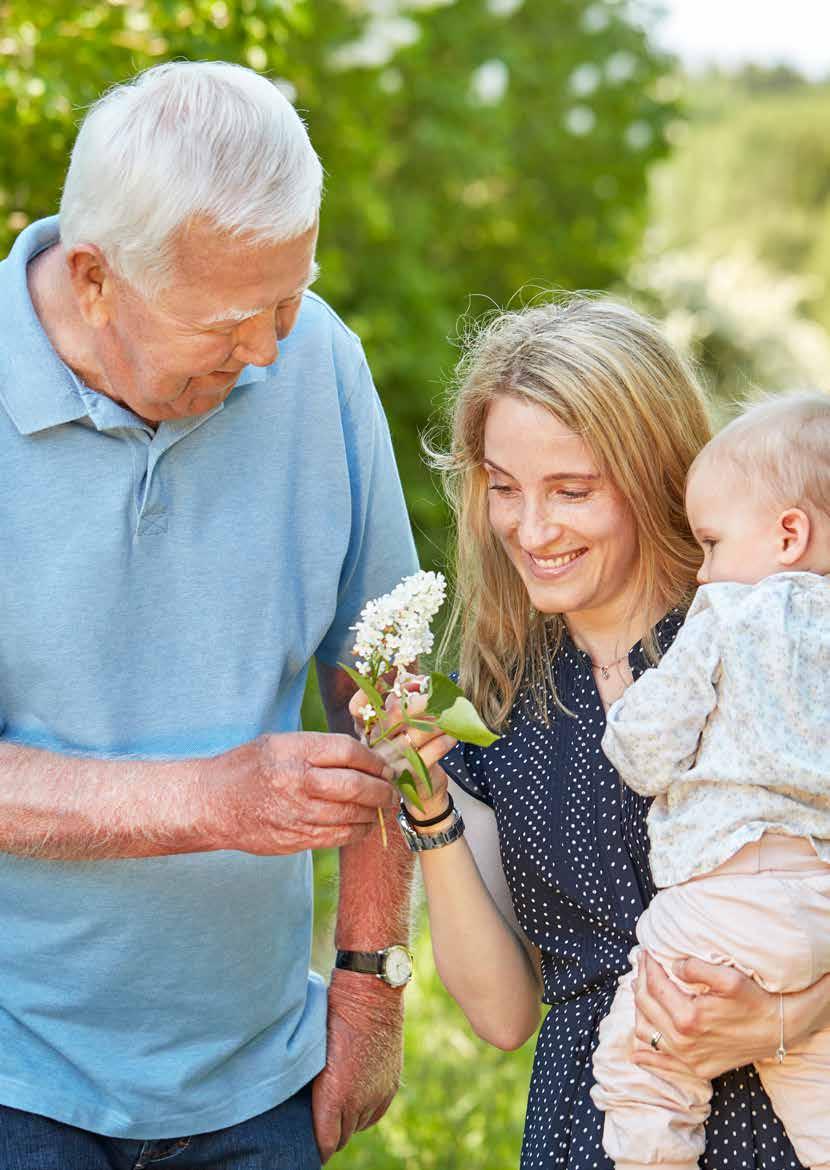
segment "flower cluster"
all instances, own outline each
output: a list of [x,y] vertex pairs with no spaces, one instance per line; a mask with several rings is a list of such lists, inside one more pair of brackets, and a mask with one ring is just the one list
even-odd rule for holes
[[379,677],[394,667],[402,671],[420,656],[431,652],[434,637],[429,625],[445,599],[446,583],[442,573],[422,571],[403,579],[390,593],[368,603],[363,610],[359,622],[352,628],[357,632],[353,653],[358,660],[356,669],[375,683]]

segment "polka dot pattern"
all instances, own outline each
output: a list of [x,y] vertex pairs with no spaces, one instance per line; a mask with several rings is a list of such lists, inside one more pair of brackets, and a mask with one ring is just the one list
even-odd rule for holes
[[[655,893],[649,868],[646,817],[650,801],[624,787],[600,747],[606,719],[587,656],[566,639],[555,664],[556,690],[573,717],[556,710],[547,728],[538,721],[533,694],[526,690],[518,698],[510,731],[488,750],[462,744],[442,761],[448,773],[473,795],[493,808],[497,821],[503,866],[519,923],[541,952],[545,1002],[552,1005],[540,1032],[533,1066],[520,1170],[614,1170],[601,1145],[602,1117],[588,1096],[593,1082],[591,1061],[599,1024],[611,1005],[617,980],[627,969],[636,920]],[[740,1069],[716,1080],[702,1170],[799,1170],[800,1165],[753,1069]],[[674,639],[683,617],[675,610],[657,626],[658,642],[665,648]],[[629,662],[635,678],[649,666],[640,644],[630,652]]]

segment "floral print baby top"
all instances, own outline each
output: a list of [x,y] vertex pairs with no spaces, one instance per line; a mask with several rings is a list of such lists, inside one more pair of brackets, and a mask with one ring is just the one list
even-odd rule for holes
[[656,668],[645,672],[609,710],[602,748],[626,784],[642,795],[654,797],[648,817],[652,872],[657,886],[667,886],[713,870],[741,848],[769,831],[810,838],[821,858],[830,863],[830,578],[811,573],[791,572],[768,576],[755,586],[728,582],[701,586],[675,640]]

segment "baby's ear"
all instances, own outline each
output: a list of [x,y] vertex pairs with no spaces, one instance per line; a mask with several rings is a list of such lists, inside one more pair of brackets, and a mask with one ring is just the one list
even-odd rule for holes
[[807,551],[810,542],[811,528],[810,516],[801,508],[789,508],[780,514],[777,521],[776,532],[779,563],[784,567],[791,567],[797,565]]

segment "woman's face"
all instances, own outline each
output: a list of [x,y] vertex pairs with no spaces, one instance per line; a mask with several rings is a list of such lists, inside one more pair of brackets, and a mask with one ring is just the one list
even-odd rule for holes
[[488,411],[484,439],[484,467],[488,475],[489,519],[494,531],[525,584],[533,606],[539,611],[576,617],[582,613],[600,617],[600,611],[622,609],[628,606],[637,564],[637,535],[633,514],[615,485],[604,476],[586,443],[542,407],[506,395],[496,398]]

